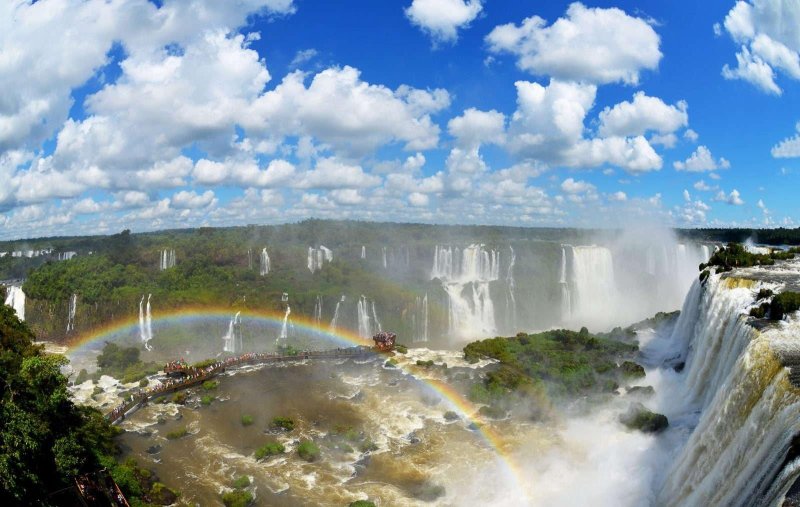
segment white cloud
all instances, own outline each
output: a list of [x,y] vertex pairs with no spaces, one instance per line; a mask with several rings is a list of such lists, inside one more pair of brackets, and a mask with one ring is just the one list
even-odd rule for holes
[[424,207],[429,205],[429,199],[428,195],[417,192],[412,192],[408,197],[409,203],[413,206],[420,207]]
[[720,190],[714,199],[716,201],[738,206],[744,204],[744,202],[741,198],[740,194],[738,190],[734,189],[730,193],[726,195],[724,191]]
[[565,192],[571,194],[576,194],[588,192],[595,190],[595,186],[585,181],[577,180],[572,179],[574,178],[566,178],[561,184],[561,189]]
[[687,191],[689,190],[684,189],[683,193],[683,197],[686,202],[690,202],[691,201],[691,197],[689,192]]
[[331,191],[330,195],[336,203],[346,205],[355,205],[362,204],[365,200],[363,196],[360,195],[357,189],[347,188],[343,189],[336,189]]
[[466,148],[474,148],[486,143],[502,144],[504,140],[505,126],[505,115],[494,110],[488,111],[481,111],[474,108],[469,108],[460,116],[451,119],[448,123],[448,131],[457,141],[458,146]]
[[518,57],[517,63],[520,68],[538,75],[546,75],[559,79],[598,83],[622,82],[629,84],[638,84],[641,70],[656,70],[662,55],[659,49],[660,38],[645,19],[630,16],[620,9],[588,8],[577,2],[570,5],[565,17],[557,19],[550,27],[545,20],[537,16],[527,18],[518,26],[512,23],[495,27],[486,38],[490,50],[495,53],[508,52]]
[[182,191],[178,192],[171,197],[171,205],[176,208],[185,209],[189,209],[204,208],[210,205],[216,201],[214,192],[209,190],[201,194],[199,194],[193,191]]
[[378,186],[381,182],[381,178],[364,172],[362,167],[345,163],[334,158],[326,158],[318,161],[314,169],[301,175],[299,179],[294,185],[298,188],[328,189],[347,188],[362,188]]
[[299,71],[288,74],[277,87],[259,97],[241,119],[241,124],[251,135],[279,142],[287,136],[312,136],[340,151],[356,155],[362,155],[382,145],[396,141],[404,143],[407,150],[425,150],[437,146],[440,129],[429,117],[450,105],[450,95],[443,89],[428,91],[402,86],[393,91],[384,86],[366,83],[360,79],[360,71],[351,67],[327,69],[314,76],[307,88],[304,82],[305,75]]
[[694,183],[693,187],[695,190],[702,191],[711,191],[716,189],[718,187],[712,187],[707,184],[704,180],[700,180],[695,183]]
[[627,201],[628,198],[626,193],[622,191],[618,191],[614,193],[613,193],[608,196],[608,199],[611,201],[622,202]]
[[621,102],[612,107],[606,107],[599,115],[600,125],[598,129],[598,134],[603,137],[616,136],[631,136],[642,135],[650,131],[666,134],[672,133],[688,124],[687,105],[685,101],[680,101],[674,105],[668,105],[656,97],[650,97],[641,91],[635,93],[632,102]]
[[686,161],[677,161],[673,164],[675,169],[679,171],[697,172],[712,171],[719,169],[726,169],[730,167],[730,163],[724,158],[720,158],[719,160],[715,160],[710,150],[705,146],[701,145],[694,151]]
[[684,132],[683,137],[688,140],[692,142],[696,142],[699,138],[699,134],[695,131],[692,129],[686,129]]
[[793,0],[751,0],[737,2],[724,19],[724,27],[734,41],[741,46],[736,55],[737,66],[732,68],[726,64],[723,68],[723,76],[728,79],[741,79],[749,82],[765,92],[777,95],[782,94],[782,90],[776,82],[777,73],[781,72],[793,79],[800,79],[800,36],[797,29],[800,24],[800,3]]
[[310,49],[302,50],[297,51],[297,52],[292,60],[289,65],[289,68],[294,69],[300,67],[314,58],[318,55],[318,50],[311,48]]
[[458,30],[467,27],[480,13],[482,9],[482,0],[413,0],[411,5],[405,9],[405,13],[409,20],[431,36],[435,42],[454,42],[458,36]]
[[648,140],[651,145],[660,145],[666,148],[673,148],[677,144],[678,140],[677,136],[673,133],[669,133],[667,134],[653,134]]
[[794,136],[785,139],[778,143],[771,149],[771,153],[774,158],[793,158],[800,157],[800,122],[795,126],[798,133]]

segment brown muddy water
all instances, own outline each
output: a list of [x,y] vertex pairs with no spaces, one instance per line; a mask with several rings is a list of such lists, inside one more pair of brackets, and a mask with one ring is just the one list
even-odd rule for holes
[[[181,500],[190,505],[221,505],[221,494],[232,489],[233,480],[246,475],[252,484],[248,488],[260,506],[345,506],[357,499],[369,499],[382,506],[443,505],[497,505],[498,495],[511,495],[520,482],[506,459],[461,412],[456,420],[444,414],[458,408],[427,384],[425,379],[438,378],[461,392],[484,364],[466,365],[458,353],[415,350],[410,357],[400,357],[403,368],[386,368],[383,357],[364,361],[322,361],[247,368],[220,376],[217,389],[207,392],[200,388],[189,390],[186,404],[152,403],[122,422],[125,457],[134,457],[142,466],[155,472],[164,483],[182,492]],[[507,436],[509,445],[543,445],[550,439],[545,429],[516,421],[482,421]],[[310,463],[300,458],[296,450],[300,440],[313,440],[321,450],[321,458]],[[258,461],[253,455],[260,446],[276,440],[285,446],[285,454]],[[291,432],[272,431],[269,424],[275,416],[294,419],[296,427]],[[417,368],[412,364],[419,358],[429,358],[451,367]],[[178,439],[166,439],[168,433],[185,427],[189,435]],[[105,378],[109,399],[104,400],[108,406],[113,402],[111,379]],[[199,402],[204,394],[215,397],[208,407]],[[240,420],[244,414],[253,417],[253,424],[245,427]],[[369,442],[376,444],[373,450],[366,449]]]

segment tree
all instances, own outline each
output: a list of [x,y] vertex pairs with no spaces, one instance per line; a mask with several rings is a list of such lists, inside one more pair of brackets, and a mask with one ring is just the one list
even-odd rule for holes
[[97,470],[114,450],[113,438],[115,431],[96,409],[75,406],[69,398],[66,378],[60,373],[60,367],[66,363],[64,356],[44,354],[41,348],[33,345],[33,335],[26,325],[18,320],[11,308],[0,306],[0,505],[49,505],[48,494],[67,486],[76,475]]

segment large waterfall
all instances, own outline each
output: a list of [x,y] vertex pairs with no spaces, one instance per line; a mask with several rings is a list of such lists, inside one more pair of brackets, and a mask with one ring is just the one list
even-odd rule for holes
[[346,300],[346,296],[342,295],[340,299],[337,302],[335,307],[334,312],[330,325],[331,330],[335,330],[338,328],[339,322],[340,313],[340,309],[342,305]]
[[360,337],[366,339],[370,338],[372,335],[372,329],[369,312],[369,303],[366,297],[362,295],[357,304],[357,316],[358,332]]
[[152,328],[151,303],[150,302],[152,294],[148,294],[147,298],[146,307],[145,306],[145,297],[143,295],[140,301],[139,310],[139,329],[140,339],[144,346],[148,350],[152,350],[152,348],[149,344],[153,337]]
[[422,297],[416,295],[414,310],[412,314],[413,342],[427,342],[429,339],[429,324],[428,301],[428,295],[427,293]]
[[291,308],[287,303],[286,309],[282,323],[280,334],[277,341],[281,343],[285,344],[288,338],[289,334],[289,317],[291,313]]
[[[619,303],[619,296],[616,283],[613,258],[610,248],[598,246],[577,246],[563,245],[564,254],[562,258],[562,279],[569,281],[561,287],[568,295],[569,302],[562,291],[562,297],[566,305],[563,309],[565,322],[577,324],[602,327],[608,325],[604,321],[606,316],[612,316],[614,312],[614,306]],[[570,251],[571,263],[565,266],[566,250]]]
[[69,333],[70,331],[74,331],[75,325],[75,321],[77,306],[77,294],[73,294],[70,299],[68,305],[68,312],[66,329],[66,333]]
[[315,324],[319,325],[322,319],[322,313],[323,305],[322,298],[319,294],[316,297],[313,316],[313,320]]
[[266,248],[263,248],[260,255],[260,276],[266,276],[270,271],[271,267],[270,258]]
[[762,283],[753,280],[712,275],[703,286],[696,282],[687,298],[680,318],[672,334],[672,339],[682,347],[685,364],[682,403],[686,414],[699,413],[700,417],[689,438],[676,457],[659,489],[656,501],[657,505],[692,506],[718,505],[735,506],[778,505],[800,474],[798,439],[800,432],[800,390],[790,382],[788,365],[797,364],[800,357],[800,323],[795,316],[757,331],[747,314]]
[[25,308],[26,296],[21,287],[17,286],[11,286],[7,288],[7,293],[5,301],[5,305],[13,308],[20,320],[25,320]]
[[431,278],[440,280],[448,298],[448,330],[450,334],[460,337],[481,337],[494,335],[497,331],[493,302],[489,284],[500,279],[500,253],[496,250],[487,250],[484,245],[473,244],[463,249],[450,246],[436,246]]

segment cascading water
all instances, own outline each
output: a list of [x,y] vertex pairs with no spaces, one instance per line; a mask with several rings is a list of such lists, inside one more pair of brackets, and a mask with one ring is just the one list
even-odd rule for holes
[[417,296],[415,300],[415,306],[414,311],[412,314],[412,328],[414,329],[413,342],[427,342],[429,338],[429,327],[428,304],[428,294],[426,293],[423,297]]
[[360,258],[362,259],[366,259],[366,247],[363,245],[362,244]]
[[382,264],[384,269],[386,269],[388,265],[387,262],[387,249],[384,245],[382,248]]
[[510,262],[506,273],[507,297],[506,306],[508,310],[508,317],[507,322],[509,322],[513,329],[516,329],[517,314],[515,290],[514,269],[516,262],[516,256],[513,247],[509,246],[510,252]]
[[357,304],[357,320],[359,336],[362,338],[367,339],[371,337],[372,335],[369,311],[369,303],[366,296],[362,295]]
[[373,318],[374,326],[376,328],[377,332],[379,332],[383,331],[381,323],[377,315],[375,303],[373,300],[371,303],[372,314]]
[[269,273],[271,268],[270,259],[266,248],[263,248],[260,255],[260,276],[265,276]]
[[226,333],[223,337],[224,344],[223,348],[223,352],[233,354],[240,353],[243,349],[241,331],[241,327],[240,312],[237,312],[230,321],[228,329]]
[[491,296],[490,283],[499,280],[500,256],[498,250],[488,250],[482,245],[473,244],[463,249],[440,246],[435,247],[433,268],[431,274],[431,279],[439,279],[448,297],[448,328],[450,333],[462,338],[494,335],[497,330],[494,312],[494,303]]
[[313,319],[316,324],[320,323],[322,319],[322,299],[320,295],[317,294],[314,308]]
[[331,322],[330,326],[331,330],[336,330],[338,326],[339,317],[340,313],[340,309],[341,305],[345,302],[346,296],[342,295],[339,301],[337,301],[334,312]]
[[283,320],[280,334],[277,342],[281,342],[285,343],[288,338],[289,332],[288,324],[289,322],[289,317],[291,313],[291,308],[287,303],[285,314]]
[[73,294],[69,300],[68,309],[67,323],[66,328],[66,333],[69,333],[70,331],[74,331],[75,326],[75,322],[77,303],[77,294]]
[[313,273],[319,270],[323,267],[324,262],[332,262],[333,258],[333,251],[320,244],[319,248],[308,247],[307,264],[308,269]]
[[175,249],[165,249],[161,252],[160,261],[160,269],[163,271],[171,268],[176,265]]
[[7,293],[5,301],[5,305],[13,308],[16,313],[18,318],[23,321],[25,320],[25,310],[26,296],[21,286],[11,286],[7,288]]
[[[565,321],[596,327],[604,327],[610,323],[619,295],[615,283],[613,257],[610,248],[598,246],[578,246],[562,245],[562,252],[562,293],[563,308]],[[572,263],[565,263],[568,255]],[[569,303],[566,302],[565,292],[569,297]],[[569,249],[570,255],[566,254]]]
[[572,315],[572,310],[570,284],[568,280],[567,269],[567,250],[569,247],[571,253],[571,246],[567,245],[561,245],[561,255],[560,276],[559,280],[561,291],[561,299],[562,321],[566,321],[570,319]]
[[146,350],[153,350],[149,343],[153,339],[152,328],[151,303],[150,304],[151,294],[148,294],[147,299],[146,308],[144,303],[145,299],[144,295],[141,297],[139,308],[139,329],[140,339]]
[[752,327],[746,314],[760,285],[757,281],[711,275],[702,289],[697,283],[687,298],[684,310],[673,334],[673,339],[686,339],[686,410],[701,410],[699,422],[669,470],[657,498],[658,505],[723,505],[740,506],[779,505],[800,474],[797,457],[797,437],[800,433],[800,391],[789,379],[790,370],[784,365],[796,365],[800,356],[797,338],[800,333],[800,325],[796,317],[758,331]]

